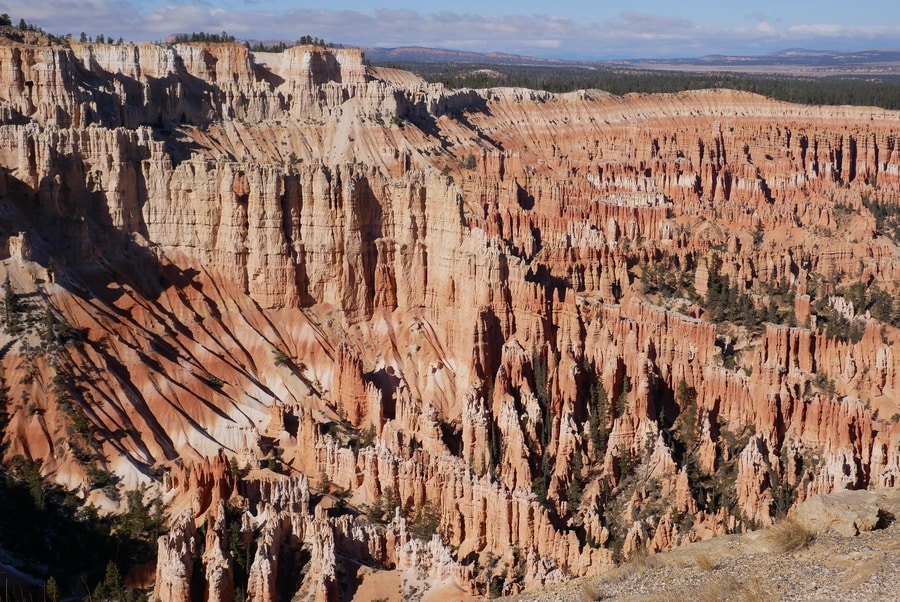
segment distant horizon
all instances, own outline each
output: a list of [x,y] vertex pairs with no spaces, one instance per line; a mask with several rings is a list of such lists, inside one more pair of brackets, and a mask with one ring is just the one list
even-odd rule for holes
[[[790,47],[753,54],[731,54],[718,52],[703,55],[660,57],[637,56],[624,58],[570,58],[555,56],[544,56],[492,50],[482,51],[463,50],[459,48],[417,45],[379,46],[375,45],[352,44],[336,41],[325,40],[325,44],[340,48],[357,48],[363,50],[375,49],[385,51],[409,49],[434,50],[444,52],[488,57],[493,55],[506,56],[543,61],[554,61],[580,63],[595,63],[626,61],[637,62],[696,60],[713,57],[734,58],[759,58],[792,52],[819,53],[840,55],[857,52],[900,52],[900,43],[893,47],[871,48],[864,48],[849,50],[796,47]],[[172,32],[160,39],[150,40],[123,40],[127,43],[155,43],[162,44],[173,43],[173,39],[178,36],[206,33],[211,34],[232,33],[221,31],[194,30]],[[299,39],[257,38],[240,38],[235,36],[235,43],[274,45],[283,43],[289,46],[299,43]],[[105,43],[113,43],[117,39],[110,35],[103,34]],[[71,34],[62,34],[42,28],[49,34],[58,35],[75,35]]]
[[559,0],[551,5],[535,0],[520,0],[513,8],[470,0],[456,0],[452,10],[428,12],[415,0],[392,0],[390,9],[374,0],[332,0],[326,4],[294,0],[225,0],[214,4],[206,0],[56,0],[27,1],[0,1],[0,11],[9,14],[15,24],[22,19],[56,35],[87,35],[138,42],[161,41],[172,33],[225,32],[242,40],[296,40],[305,34],[344,46],[386,48],[421,47],[464,52],[512,54],[543,59],[590,61],[674,59],[713,56],[760,56],[795,48],[827,52],[848,52],[898,48],[900,37],[900,5],[893,0],[878,0],[852,4],[832,0],[784,2],[754,0],[737,10],[706,0],[679,6],[657,0],[610,0],[597,7],[569,0]]
[[[638,56],[625,58],[567,58],[555,56],[540,56],[510,52],[494,51],[475,52],[456,48],[448,48],[432,46],[364,46],[335,42],[335,46],[347,48],[376,49],[386,51],[404,49],[414,49],[433,50],[485,56],[498,55],[504,55],[550,61],[579,62],[598,62],[631,61],[635,62],[648,61],[663,61],[694,60],[713,57],[758,58],[782,54],[794,51],[807,53],[842,54],[868,52],[900,52],[900,43],[893,47],[873,48],[863,48],[848,50],[795,47],[790,47],[754,54],[736,54],[716,52],[708,54],[687,56],[657,57]],[[246,41],[253,43],[259,43],[278,42],[278,40],[260,40],[255,39]]]

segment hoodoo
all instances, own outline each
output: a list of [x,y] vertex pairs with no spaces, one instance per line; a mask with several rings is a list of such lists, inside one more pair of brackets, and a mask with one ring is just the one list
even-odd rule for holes
[[6,391],[5,462],[23,459],[103,513],[125,511],[124,491],[156,492],[165,503],[169,531],[159,537],[153,596],[162,600],[338,600],[380,583],[385,596],[416,598],[433,589],[473,596],[521,592],[574,576],[596,574],[635,554],[767,525],[818,493],[900,486],[900,142],[900,113],[871,108],[798,106],[729,90],[617,97],[597,90],[555,95],[523,89],[450,90],[397,70],[367,67],[360,51],[299,45],[280,53],[254,53],[239,44],[34,44],[8,39],[0,47],[0,276],[5,281],[0,360]]

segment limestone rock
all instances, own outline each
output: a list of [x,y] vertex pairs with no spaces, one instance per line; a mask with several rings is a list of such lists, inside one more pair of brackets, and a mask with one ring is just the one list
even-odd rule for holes
[[876,527],[881,519],[878,494],[868,491],[841,491],[828,495],[816,495],[796,507],[795,512],[796,519],[818,535],[831,530],[845,536],[854,536],[863,531],[870,531]]
[[191,598],[191,584],[193,569],[193,556],[197,546],[193,517],[189,511],[172,519],[168,534],[159,538],[156,583],[154,590],[154,597],[179,602],[189,602]]

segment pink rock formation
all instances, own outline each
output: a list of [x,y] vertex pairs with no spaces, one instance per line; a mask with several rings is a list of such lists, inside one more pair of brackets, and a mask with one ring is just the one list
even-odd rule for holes
[[[283,592],[309,599],[337,599],[348,558],[379,570],[407,571],[426,585],[449,579],[471,593],[484,593],[503,574],[503,592],[521,591],[569,576],[603,572],[619,557],[764,524],[820,492],[897,486],[900,476],[897,328],[854,306],[860,337],[837,337],[815,327],[848,304],[853,282],[897,294],[900,253],[865,204],[900,205],[897,113],[872,108],[796,106],[730,90],[618,97],[595,91],[559,95],[516,89],[450,91],[399,72],[366,68],[358,51],[299,47],[280,53],[251,53],[236,43],[115,46],[71,43],[69,47],[0,44],[0,187],[2,264],[14,291],[80,331],[43,337],[33,319],[18,336],[3,334],[2,376],[11,388],[6,454],[41,460],[44,474],[89,494],[89,465],[114,471],[130,487],[162,478],[173,522],[161,541],[154,596],[164,600],[229,600],[238,586],[253,599],[274,600]],[[741,308],[772,315],[764,326],[714,321],[708,296],[723,275],[741,292]],[[236,528],[250,559],[245,576],[236,569],[229,539]],[[656,267],[678,284],[663,294]],[[100,452],[86,463],[79,459],[95,438]],[[238,528],[228,508],[247,510]],[[98,86],[82,85],[87,70]]]

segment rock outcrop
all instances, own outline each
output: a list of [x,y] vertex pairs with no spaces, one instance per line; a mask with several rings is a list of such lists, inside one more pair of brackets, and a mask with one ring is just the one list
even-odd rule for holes
[[819,493],[898,486],[900,475],[900,398],[898,372],[900,249],[889,227],[900,212],[899,114],[881,109],[796,106],[730,90],[618,97],[596,91],[557,95],[520,89],[448,90],[397,71],[367,68],[359,51],[300,46],[281,53],[252,53],[237,44],[115,45],[71,43],[67,46],[0,45],[0,251],[19,310],[4,316],[2,375],[11,391],[6,455],[40,460],[43,473],[115,510],[90,481],[98,469],[117,474],[126,488],[156,482],[170,504],[171,530],[160,541],[155,596],[165,600],[231,600],[238,589],[253,599],[335,599],[354,585],[344,577],[363,567],[406,575],[408,588],[450,583],[467,593],[518,592],[577,575],[600,573],[631,554],[766,525]]

